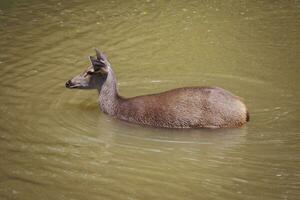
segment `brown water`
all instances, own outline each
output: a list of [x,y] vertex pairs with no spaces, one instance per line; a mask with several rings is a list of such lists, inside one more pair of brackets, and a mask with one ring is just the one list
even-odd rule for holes
[[[1,0],[0,5],[0,154],[0,199],[19,199],[23,200],[42,199],[126,199],[130,200],[159,199],[228,199],[232,200],[241,199],[293,199],[300,199],[300,113],[299,109],[300,91],[300,4],[299,0],[259,1],[179,1],[174,0],[156,1],[152,0],[138,1],[95,1],[79,0],[75,1]],[[115,120],[99,111],[96,91],[68,90],[64,88],[65,81],[84,70],[89,64],[87,57],[93,54],[94,46],[105,51],[110,59],[118,79],[121,95],[130,96],[158,92],[177,87],[203,85],[221,86],[244,98],[251,114],[251,122],[239,129],[205,130],[175,130],[146,128]]]

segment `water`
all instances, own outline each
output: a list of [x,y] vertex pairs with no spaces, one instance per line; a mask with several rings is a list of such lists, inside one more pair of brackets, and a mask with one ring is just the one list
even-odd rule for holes
[[[130,200],[145,199],[265,199],[300,199],[299,135],[300,131],[299,111],[300,17],[300,1],[290,1],[156,1],[152,0],[140,1],[78,1],[0,0],[0,7],[0,162],[0,199],[126,199]],[[201,85],[220,86],[244,98],[251,115],[251,122],[239,129],[203,130],[173,130],[142,127],[115,120],[99,111],[96,91],[68,90],[64,88],[65,81],[84,70],[89,64],[87,57],[94,54],[94,46],[106,52],[113,65],[119,84],[120,93],[126,97],[163,91],[176,87]]]

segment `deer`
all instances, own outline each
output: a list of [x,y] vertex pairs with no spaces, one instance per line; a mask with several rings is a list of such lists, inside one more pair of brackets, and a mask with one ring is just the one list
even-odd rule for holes
[[237,128],[249,121],[249,113],[241,97],[239,97],[226,90],[219,87],[210,87],[206,86],[196,87],[188,87],[178,88],[159,93],[132,97],[127,98],[120,95],[118,91],[118,86],[116,77],[113,71],[112,67],[105,54],[96,49],[96,55],[89,57],[91,64],[84,72],[74,77],[66,82],[65,86],[70,89],[97,89],[99,105],[101,111],[115,118],[131,123],[153,127],[162,128]]

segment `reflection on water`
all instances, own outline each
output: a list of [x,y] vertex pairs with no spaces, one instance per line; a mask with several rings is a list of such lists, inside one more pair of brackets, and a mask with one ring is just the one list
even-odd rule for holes
[[[299,41],[300,1],[210,1],[206,2],[192,1],[84,1],[78,0],[70,2],[54,0],[46,2],[38,0],[12,1],[2,0],[0,4],[0,93],[0,199],[288,199],[299,198],[299,114]],[[201,85],[213,85],[223,87],[244,98],[251,114],[251,122],[239,129],[201,130],[174,130],[143,127],[116,120],[100,112],[97,103],[97,91],[65,90],[64,82],[88,66],[87,56],[93,53],[93,47],[98,47],[108,54],[118,79],[121,95],[128,96],[158,92],[177,87]]]

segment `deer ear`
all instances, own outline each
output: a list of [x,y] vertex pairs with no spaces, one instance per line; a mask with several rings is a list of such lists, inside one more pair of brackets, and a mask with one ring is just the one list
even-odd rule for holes
[[97,48],[95,48],[96,56],[97,60],[104,62],[106,64],[108,64],[109,63],[105,54],[100,52]]
[[108,69],[104,61],[103,60],[99,60],[99,59],[92,56],[90,56],[90,61],[94,69],[94,73],[108,73]]
[[[97,65],[98,67],[97,60],[95,57],[91,56],[89,58],[92,65],[95,70],[95,67],[98,68]],[[99,67],[100,69],[100,66]]]
[[95,49],[97,59],[101,60],[101,55],[100,51],[96,48]]

